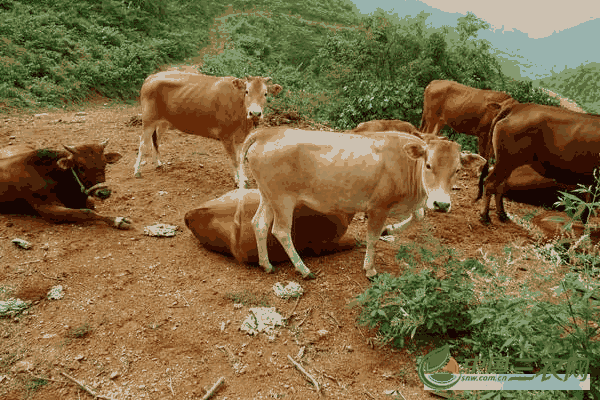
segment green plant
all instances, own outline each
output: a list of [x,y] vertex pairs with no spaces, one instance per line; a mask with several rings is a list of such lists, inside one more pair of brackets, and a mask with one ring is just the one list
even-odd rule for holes
[[93,332],[93,329],[88,322],[85,323],[77,327],[70,329],[67,335],[68,337],[73,339],[78,338],[83,338],[87,336]]
[[[378,327],[378,341],[381,345],[389,343],[398,347],[404,347],[406,337],[421,337],[428,341],[435,335],[443,335],[437,338],[454,336],[469,329],[470,322],[467,311],[474,301],[473,288],[468,275],[464,272],[466,268],[473,269],[478,267],[479,263],[474,260],[458,260],[451,249],[442,246],[433,239],[425,245],[418,246],[414,244],[400,246],[397,256],[398,260],[406,262],[410,269],[401,276],[393,277],[388,274],[378,275],[371,286],[352,302],[352,306],[360,305],[363,309],[358,321],[371,328]],[[438,276],[428,269],[416,270],[416,266],[423,268],[435,267]]]
[[225,298],[232,300],[234,303],[246,305],[246,306],[251,305],[265,307],[269,307],[269,296],[263,292],[258,294],[245,289],[240,292],[229,292],[225,294]]

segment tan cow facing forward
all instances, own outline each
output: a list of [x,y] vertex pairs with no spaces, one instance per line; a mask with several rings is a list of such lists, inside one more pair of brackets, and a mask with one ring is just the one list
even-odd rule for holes
[[261,196],[260,205],[253,219],[256,235],[260,265],[268,272],[272,271],[267,250],[267,239],[269,231],[279,240],[295,267],[305,278],[314,277],[298,255],[290,235],[293,213],[298,204],[303,204],[320,213],[329,214],[334,212],[353,213],[364,210],[368,216],[367,250],[363,266],[368,278],[377,274],[374,265],[374,248],[390,209],[394,207],[399,215],[420,217],[416,211],[425,206],[443,212],[450,212],[451,204],[450,194],[453,179],[461,166],[471,168],[486,163],[484,158],[471,154],[461,154],[459,144],[450,141],[432,139],[428,143],[408,133],[388,134],[384,133],[367,135],[281,128],[266,128],[248,137],[242,149],[242,154],[247,154],[248,164],[256,180]]
[[396,131],[401,132],[405,132],[420,136],[419,132],[415,126],[408,122],[400,120],[372,120],[370,121],[362,122],[353,129],[350,133],[375,132]]
[[246,179],[243,168],[238,168],[238,151],[245,138],[263,116],[263,108],[266,102],[267,94],[277,95],[283,88],[279,85],[267,86],[271,78],[253,77],[242,79],[231,77],[218,77],[179,71],[165,71],[149,76],[141,87],[140,98],[142,109],[142,131],[138,156],[134,168],[134,175],[141,178],[140,167],[146,146],[152,143],[154,164],[158,167],[162,164],[158,158],[158,138],[171,126],[183,132],[222,141],[235,169],[236,185],[244,185]]

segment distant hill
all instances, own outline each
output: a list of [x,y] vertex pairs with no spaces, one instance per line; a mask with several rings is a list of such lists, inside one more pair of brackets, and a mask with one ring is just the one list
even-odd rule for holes
[[[500,29],[495,30],[480,31],[478,38],[488,40],[496,50],[496,54],[500,60],[504,73],[513,78],[529,78],[533,80],[543,78],[559,72],[567,68],[575,68],[582,64],[594,62],[600,63],[600,53],[595,48],[584,44],[595,38],[600,37],[600,19],[595,19],[561,31],[544,38],[532,39],[525,33],[517,30],[504,32]],[[400,19],[407,15],[415,16],[424,11],[430,15],[426,22],[436,28],[442,27],[443,25],[456,26],[457,20],[465,14],[444,12],[417,0],[408,0],[404,1],[390,0],[387,5],[382,7],[384,11],[393,11]],[[365,0],[354,0],[362,13],[368,14],[377,10],[376,6]]]
[[552,90],[564,97],[567,97],[575,101],[580,106],[588,112],[600,114],[600,94],[598,88],[600,88],[600,63],[591,63],[572,69],[567,69],[557,74],[535,81],[534,85]]

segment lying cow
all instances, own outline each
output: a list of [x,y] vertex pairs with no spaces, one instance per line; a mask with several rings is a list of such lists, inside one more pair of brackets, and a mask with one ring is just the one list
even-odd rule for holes
[[[260,200],[260,195],[257,189],[237,189],[218,198],[204,203],[198,208],[187,212],[185,216],[186,225],[205,248],[228,255],[234,255],[239,262],[257,263],[259,259],[256,238],[251,222],[252,218],[256,213]],[[342,240],[352,219],[353,214],[339,213],[325,214],[315,211],[304,205],[299,205],[294,211],[291,235],[295,248],[308,255],[318,255],[331,252],[348,250],[354,247],[355,243],[353,239]],[[276,262],[288,260],[288,256],[274,236],[269,235],[267,242],[270,259]]]
[[426,88],[424,94],[424,101],[421,125],[419,131],[423,133],[432,133],[438,135],[445,126],[449,126],[457,132],[478,137],[478,150],[481,157],[490,158],[486,148],[491,125],[493,120],[506,103],[514,101],[511,96],[505,93],[491,90],[478,89],[463,85],[453,81],[441,80],[433,80]]
[[105,183],[105,165],[117,162],[122,156],[118,153],[104,153],[108,140],[100,144],[93,144],[74,146],[63,146],[65,150],[35,149],[23,146],[0,149],[0,200],[3,210],[15,202],[25,201],[43,218],[52,222],[77,222],[99,220],[119,229],[129,229],[131,222],[127,218],[103,216],[91,209],[93,205],[90,195],[104,200],[112,194]]
[[496,160],[493,170],[487,177],[488,167],[484,168],[480,180],[479,200],[485,193],[481,215],[481,221],[486,224],[490,223],[489,210],[491,196],[495,194],[496,212],[501,222],[509,220],[503,204],[503,198],[508,188],[506,182],[515,169],[528,164],[533,170],[544,178],[555,181],[559,184],[570,185],[578,183],[589,185],[594,183],[593,170],[600,165],[600,116],[580,113],[550,106],[529,103],[525,104],[515,102],[508,107],[505,107],[493,122],[491,139]]
[[249,137],[244,144],[242,154],[247,153],[248,165],[256,180],[261,196],[260,205],[252,221],[256,232],[259,260],[266,272],[272,271],[267,248],[267,241],[269,230],[279,241],[297,269],[305,279],[314,277],[298,255],[290,235],[294,209],[301,203],[314,210],[328,214],[336,212],[351,213],[364,210],[368,216],[367,249],[364,265],[367,277],[376,275],[374,264],[374,248],[389,211],[393,206],[400,215],[420,218],[418,210],[425,206],[443,212],[449,212],[451,207],[450,193],[453,179],[460,167],[472,168],[486,162],[481,156],[470,154],[461,154],[459,145],[450,141],[433,139],[427,142],[407,133],[361,135],[357,134],[315,131],[280,128],[267,128]]
[[410,133],[420,137],[419,131],[410,123],[405,121],[399,120],[372,120],[370,121],[362,122],[353,129],[350,133],[377,132],[393,131]]
[[134,175],[141,178],[140,167],[146,146],[152,143],[153,162],[158,167],[162,165],[158,157],[158,139],[171,126],[183,132],[222,141],[234,167],[236,184],[241,187],[247,180],[243,169],[238,166],[238,157],[239,147],[249,133],[263,116],[263,108],[266,102],[267,94],[277,95],[283,88],[279,85],[267,85],[271,78],[253,77],[242,79],[231,77],[218,77],[179,71],[165,71],[150,76],[145,80],[140,92],[140,101],[142,108],[142,132],[138,154],[134,169]]

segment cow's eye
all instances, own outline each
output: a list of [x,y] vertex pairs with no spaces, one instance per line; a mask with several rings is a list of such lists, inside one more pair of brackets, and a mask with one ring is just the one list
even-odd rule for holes
[[431,165],[428,163],[427,162],[426,167],[427,169],[431,169]]
[[249,94],[249,91],[247,90],[245,91],[246,95]]

